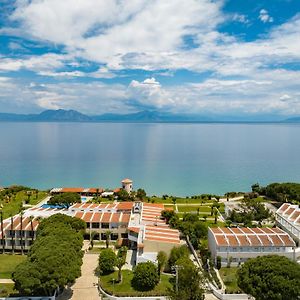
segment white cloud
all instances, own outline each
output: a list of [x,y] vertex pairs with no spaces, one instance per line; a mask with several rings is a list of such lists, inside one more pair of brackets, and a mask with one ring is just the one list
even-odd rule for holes
[[266,9],[261,9],[259,13],[259,17],[258,18],[264,23],[272,23],[274,21],[273,17],[271,17]]
[[242,23],[247,24],[249,23],[249,21],[246,15],[242,14],[239,14],[235,13],[234,15],[233,13],[232,19],[233,21]]
[[[62,55],[53,53],[16,59],[0,57],[0,72],[28,69],[41,75],[60,78],[60,84],[28,87],[17,84],[18,97],[34,107],[55,107],[74,108],[86,112],[93,111],[92,106],[99,113],[117,111],[119,106],[123,112],[144,107],[167,109],[173,111],[216,112],[265,112],[300,113],[299,104],[299,72],[281,70],[281,64],[300,62],[300,43],[294,42],[300,40],[300,13],[281,26],[273,26],[269,33],[251,42],[246,42],[239,38],[218,31],[218,26],[228,19],[244,23],[248,22],[247,16],[239,14],[225,16],[221,9],[224,1],[194,0],[153,1],[139,0],[79,0],[75,2],[71,0],[18,0],[11,18],[22,26],[14,31],[40,41],[62,45],[67,54]],[[176,86],[163,86],[154,78],[132,81],[129,86],[119,85],[105,85],[100,83],[76,84],[67,81],[71,77],[113,78],[122,70],[140,69],[159,72],[166,69],[165,74],[173,74],[175,70],[184,69],[197,72],[211,72],[210,77],[197,84],[180,84]],[[95,72],[82,72],[82,58],[94,62],[101,67]],[[261,9],[259,19],[263,22],[274,22],[267,10]],[[193,42],[193,47],[188,47],[184,42],[188,36]],[[12,28],[1,31],[12,32]],[[228,80],[229,76],[237,79]],[[71,69],[64,68],[71,65]],[[288,96],[292,99],[283,98]]]

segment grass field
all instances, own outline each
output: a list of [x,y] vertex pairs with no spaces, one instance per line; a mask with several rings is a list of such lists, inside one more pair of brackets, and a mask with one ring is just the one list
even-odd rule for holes
[[232,267],[228,268],[224,267],[219,270],[220,275],[226,287],[227,293],[233,293],[242,292],[240,288],[238,287],[237,282],[237,273],[236,275],[238,268],[236,267]]
[[121,284],[117,283],[113,283],[112,279],[117,280],[117,271],[107,275],[101,275],[100,278],[101,285],[103,289],[111,294],[113,293],[119,296],[134,296],[136,297],[144,295],[166,295],[166,289],[171,286],[170,279],[173,277],[162,274],[161,277],[161,281],[152,291],[144,292],[135,291],[131,285],[131,281],[133,277],[133,272],[128,270],[123,270],[122,272],[123,276],[123,280]]
[[15,293],[18,291],[14,290],[14,284],[4,284],[0,283],[0,297],[8,297],[10,294]]
[[15,255],[1,254],[0,257],[0,278],[3,279],[10,279],[13,271],[14,271],[15,267],[26,259],[26,256],[24,255]]
[[[3,206],[3,215],[4,219],[10,217],[10,215],[14,215],[19,213],[21,208],[22,202],[23,201],[27,200],[28,198],[26,191],[21,191],[14,195],[16,196],[11,198],[9,202],[8,201],[4,199],[0,200],[0,204],[4,205]],[[47,193],[43,191],[39,191],[37,199],[35,194],[30,196],[29,203],[27,204],[33,205],[37,204],[39,202],[44,199],[47,195]]]
[[199,208],[199,212],[201,215],[201,212],[210,213],[211,211],[211,207],[205,206],[199,206],[191,205],[193,206],[185,205],[183,206],[181,205],[176,206],[178,207],[178,211],[181,212],[197,212]]

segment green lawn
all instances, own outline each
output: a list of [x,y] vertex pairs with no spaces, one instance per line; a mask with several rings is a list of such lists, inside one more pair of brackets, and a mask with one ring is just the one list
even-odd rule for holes
[[4,284],[0,283],[0,297],[7,297],[11,294],[14,294],[18,292],[15,290],[14,289],[14,284]]
[[11,277],[12,272],[14,271],[15,267],[26,259],[26,256],[24,255],[16,255],[0,254],[0,278],[3,279],[10,279]]
[[198,208],[199,209],[199,213],[204,212],[210,213],[211,211],[211,207],[205,206],[200,206],[192,205],[194,206],[184,205],[185,206],[178,205],[177,208],[178,206],[178,211],[181,212],[197,212]]
[[238,269],[237,267],[233,267],[227,268],[228,267],[224,267],[219,270],[219,272],[221,277],[226,287],[227,293],[233,293],[242,292],[240,288],[238,287],[237,282],[237,276],[236,274]]
[[[26,191],[19,191],[15,196],[11,198],[9,202],[7,202],[8,200],[4,198],[5,199],[0,199],[0,204],[4,205],[3,206],[3,215],[4,219],[10,217],[10,215],[14,215],[19,213],[22,203],[22,201],[28,200],[28,197]],[[39,202],[44,199],[47,195],[47,193],[43,191],[39,191],[37,199],[35,194],[32,194],[29,199],[29,203],[27,204],[33,205],[37,204]]]
[[171,287],[170,279],[174,276],[169,276],[162,274],[161,277],[161,281],[152,291],[144,292],[135,291],[131,285],[131,281],[133,277],[133,272],[128,270],[123,270],[122,272],[123,276],[123,280],[121,284],[117,283],[113,284],[112,278],[117,279],[117,273],[116,271],[110,274],[106,275],[100,275],[100,281],[101,285],[104,290],[111,294],[113,293],[119,296],[134,296],[136,297],[141,296],[152,295],[156,296],[161,295],[165,295],[167,287]]

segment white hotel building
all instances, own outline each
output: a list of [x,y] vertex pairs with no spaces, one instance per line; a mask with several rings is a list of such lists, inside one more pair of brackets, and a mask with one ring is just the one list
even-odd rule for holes
[[208,243],[213,259],[216,260],[217,256],[221,257],[222,265],[227,265],[230,260],[231,260],[232,265],[237,265],[244,262],[248,259],[264,255],[280,255],[285,256],[292,260],[296,260],[295,253],[295,249],[296,245],[292,238],[285,232],[279,228],[232,228],[221,227],[217,228],[209,228],[208,235]]
[[290,234],[297,243],[300,244],[300,209],[298,205],[294,205],[287,203],[285,203],[277,210],[275,215],[276,217],[276,221],[277,225]]
[[79,218],[86,222],[87,226],[86,233],[88,235],[95,231],[98,240],[105,240],[107,231],[111,232],[110,239],[114,241],[128,241],[131,249],[137,249],[136,263],[150,260],[155,262],[158,251],[164,250],[168,253],[174,246],[178,246],[184,243],[180,239],[179,230],[171,229],[161,217],[161,211],[165,209],[163,204],[157,204],[138,202],[115,202],[111,203],[103,203],[99,204],[89,203],[77,203],[67,209],[58,209],[37,207],[26,210],[22,218],[22,229],[21,226],[21,217],[17,215],[4,221],[2,230],[0,223],[0,251],[4,243],[5,250],[11,250],[13,244],[15,250],[21,250],[21,241],[23,245],[23,250],[28,250],[35,237],[40,218],[46,218],[54,214],[60,213]]

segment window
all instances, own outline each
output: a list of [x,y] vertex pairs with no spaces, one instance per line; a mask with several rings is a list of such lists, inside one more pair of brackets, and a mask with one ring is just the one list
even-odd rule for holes
[[118,234],[111,234],[111,240],[117,240],[118,238]]
[[96,223],[92,223],[92,228],[96,228],[96,229],[100,227],[99,225],[100,225],[97,221]]
[[121,238],[128,238],[128,233],[122,233],[121,236]]
[[101,228],[109,228],[109,223],[101,223]]

